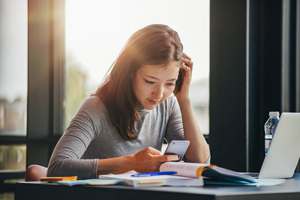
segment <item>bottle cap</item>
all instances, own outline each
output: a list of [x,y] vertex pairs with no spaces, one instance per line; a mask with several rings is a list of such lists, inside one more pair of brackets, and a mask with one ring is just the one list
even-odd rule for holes
[[277,111],[271,111],[270,113],[269,111],[269,116],[279,116],[279,112]]

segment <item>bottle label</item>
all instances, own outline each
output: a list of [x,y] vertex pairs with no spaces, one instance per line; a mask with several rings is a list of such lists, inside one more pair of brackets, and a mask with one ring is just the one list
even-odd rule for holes
[[267,153],[271,143],[272,139],[273,138],[265,138],[265,153]]

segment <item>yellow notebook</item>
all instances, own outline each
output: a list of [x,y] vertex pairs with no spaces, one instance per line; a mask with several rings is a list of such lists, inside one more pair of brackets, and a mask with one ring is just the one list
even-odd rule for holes
[[43,177],[39,180],[43,182],[47,181],[51,182],[62,181],[70,181],[77,180],[77,176],[72,176],[68,177]]

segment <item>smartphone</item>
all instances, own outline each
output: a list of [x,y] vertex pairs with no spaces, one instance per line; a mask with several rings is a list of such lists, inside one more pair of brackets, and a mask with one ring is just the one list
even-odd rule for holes
[[165,155],[177,155],[179,156],[179,160],[178,161],[182,160],[183,157],[190,143],[188,140],[172,140],[168,145],[164,154]]

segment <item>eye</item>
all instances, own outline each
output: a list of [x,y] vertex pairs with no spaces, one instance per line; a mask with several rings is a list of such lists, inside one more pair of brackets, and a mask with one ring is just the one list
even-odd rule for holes
[[175,83],[169,83],[166,85],[171,86],[175,86]]
[[147,79],[144,79],[146,83],[150,84],[154,84],[154,82],[146,80]]

